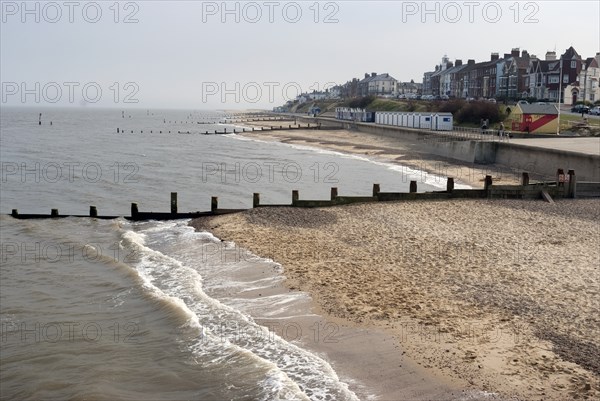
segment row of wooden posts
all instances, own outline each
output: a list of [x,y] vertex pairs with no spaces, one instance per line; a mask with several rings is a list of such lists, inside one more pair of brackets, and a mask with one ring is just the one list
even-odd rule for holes
[[[316,125],[308,123],[305,127],[300,124],[291,124],[286,127],[282,125],[279,126],[261,127],[242,128],[237,130],[234,128],[232,132],[228,132],[226,127],[222,133],[215,129],[214,133],[207,130],[201,134],[205,135],[218,134],[231,134],[247,132],[262,131],[269,130],[267,131],[281,130],[304,129],[321,129],[321,123],[316,124]],[[119,133],[126,133],[126,130],[117,127],[116,132]],[[190,131],[183,131],[178,130],[177,133],[190,134]],[[163,130],[159,130],[158,133],[162,134]],[[130,133],[134,133],[134,130],[130,130]],[[140,129],[140,133],[144,133],[144,131]],[[155,130],[150,130],[151,134]],[[169,131],[164,133],[171,133],[170,129]]]
[[[547,200],[552,202],[551,195],[560,197],[575,198],[576,194],[576,179],[574,170],[569,170],[566,176],[563,169],[558,169],[555,182],[529,183],[529,173],[522,172],[521,185],[509,185],[493,186],[492,176],[485,175],[483,190],[473,189],[466,189],[458,190],[454,188],[454,181],[453,177],[448,177],[445,191],[417,193],[417,181],[410,181],[408,193],[401,193],[381,192],[380,184],[373,184],[372,196],[339,196],[337,187],[331,187],[330,200],[300,200],[299,190],[292,190],[292,204],[271,204],[263,205],[260,201],[260,193],[253,193],[253,208],[262,207],[323,207],[353,203],[383,201],[467,198],[537,198],[541,196]],[[246,209],[219,209],[217,196],[211,197],[211,209],[207,212],[178,213],[177,192],[171,192],[170,213],[140,212],[137,203],[131,203],[131,216],[126,218],[134,220],[167,220],[179,218],[191,218],[209,215],[235,213]],[[58,209],[51,209],[50,215],[31,214],[21,215],[17,209],[13,209],[11,215],[16,218],[52,218],[73,216],[74,215],[60,215]],[[89,211],[89,216],[74,216],[75,217],[89,217],[111,219],[120,216],[99,216],[97,206],[91,205]]]
[[[296,119],[290,118],[279,117],[261,118],[236,118],[224,117],[218,120],[204,121],[181,121],[180,119],[180,124],[223,124],[230,123],[249,122],[272,121],[291,121]],[[175,121],[169,120],[168,124],[177,124],[176,119]],[[163,123],[167,124],[167,120],[163,118]]]

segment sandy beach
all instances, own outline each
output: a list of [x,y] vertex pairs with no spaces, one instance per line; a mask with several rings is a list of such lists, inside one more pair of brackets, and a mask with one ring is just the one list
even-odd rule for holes
[[[427,149],[422,142],[405,138],[399,139],[362,132],[339,129],[303,130],[263,131],[247,132],[239,135],[254,140],[273,141],[297,145],[308,146],[351,154],[364,156],[376,161],[405,166],[443,177],[453,177],[456,183],[466,184],[476,188],[483,187],[483,182],[486,175],[491,175],[495,183],[502,184],[514,184],[519,183],[522,171],[513,170],[509,167],[495,164],[483,165],[462,162],[427,153]],[[269,122],[245,122],[241,125],[249,127],[270,127]],[[545,177],[530,173],[530,179],[535,180],[540,180]],[[442,138],[432,137],[431,140],[446,140]]]
[[[261,256],[282,264],[288,291],[306,291],[312,296],[314,311],[342,325],[389,335],[396,347],[382,350],[379,340],[347,345],[355,350],[352,358],[341,358],[341,365],[361,363],[361,352],[366,362],[373,353],[393,355],[379,365],[390,376],[375,378],[381,400],[414,399],[470,399],[469,390],[486,391],[491,398],[537,400],[597,399],[600,395],[600,346],[598,339],[600,299],[600,200],[562,200],[553,205],[540,201],[500,200],[454,200],[365,204],[318,209],[260,208],[239,214],[195,220],[192,224]],[[485,175],[491,174],[495,183],[518,183],[521,173],[499,165],[472,165],[429,155],[417,141],[408,141],[345,130],[292,130],[241,134],[254,140],[275,141],[367,156],[373,160],[408,166],[441,176],[453,176],[458,183],[482,188]],[[399,370],[397,361],[420,368],[405,376]],[[369,377],[369,368],[352,370],[354,377]],[[426,392],[433,385],[439,392]],[[335,350],[321,350],[333,356]]]
[[[507,398],[549,400],[596,399],[600,396],[598,327],[599,291],[599,200],[560,201],[553,205],[540,201],[478,200],[365,204],[319,209],[261,208],[239,214],[195,220],[192,224],[264,257],[269,257],[283,265],[288,290],[302,290],[312,294],[315,310],[362,328],[378,328],[390,334],[403,353],[433,375],[455,381],[460,386],[492,392]],[[365,345],[363,350],[367,355],[371,346]]]

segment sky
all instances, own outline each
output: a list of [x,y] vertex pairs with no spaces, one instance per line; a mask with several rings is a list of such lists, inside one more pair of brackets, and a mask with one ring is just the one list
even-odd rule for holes
[[502,55],[517,47],[543,58],[548,49],[561,53],[571,46],[586,59],[600,52],[600,1],[258,1],[252,2],[192,1],[81,1],[29,2],[1,0],[0,50],[1,106],[51,106],[184,109],[271,109],[303,92],[323,89],[373,72],[390,74],[398,80],[422,82],[423,73],[434,69],[445,54],[451,59],[487,61],[493,51]]

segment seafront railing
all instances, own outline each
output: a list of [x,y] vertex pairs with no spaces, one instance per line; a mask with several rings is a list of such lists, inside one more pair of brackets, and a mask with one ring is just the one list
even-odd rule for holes
[[[305,208],[328,207],[357,203],[376,202],[432,200],[467,199],[542,199],[553,204],[555,198],[600,197],[600,182],[577,182],[574,170],[570,170],[565,175],[563,169],[557,169],[556,181],[530,183],[528,172],[522,172],[520,185],[494,185],[492,175],[485,176],[484,189],[455,189],[453,177],[447,177],[447,183],[445,191],[417,192],[417,181],[410,181],[409,193],[399,192],[382,192],[379,184],[373,184],[371,196],[347,196],[339,195],[337,187],[331,188],[330,199],[326,200],[311,200],[301,199],[299,190],[292,190],[291,203],[287,204],[262,204],[260,200],[260,193],[253,193],[253,208],[266,207],[294,207]],[[177,192],[171,192],[170,212],[141,212],[137,203],[131,203],[131,216],[100,215],[95,205],[90,206],[89,215],[60,214],[58,209],[51,209],[50,214],[20,214],[17,209],[13,209],[10,215],[15,218],[20,219],[61,218],[70,217],[88,217],[102,219],[113,219],[121,217],[132,221],[151,220],[164,220],[185,219],[242,212],[249,209],[223,209],[218,207],[218,196],[211,197],[211,211],[182,213],[178,211]]]

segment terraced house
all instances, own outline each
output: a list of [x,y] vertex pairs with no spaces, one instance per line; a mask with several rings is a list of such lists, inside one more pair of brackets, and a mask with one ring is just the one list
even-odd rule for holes
[[394,96],[397,94],[397,83],[398,81],[387,73],[378,74],[374,72],[370,74],[366,73],[364,78],[358,84],[358,89],[360,96],[366,96],[370,95],[383,96],[387,95]]
[[559,92],[562,92],[561,96],[561,100],[568,104],[576,102],[579,91],[572,92],[568,98],[567,87],[579,86],[579,78],[582,68],[582,61],[581,56],[577,53],[573,47],[570,47],[558,60],[555,51],[548,51],[545,56],[545,60],[540,60],[536,58],[532,58],[529,63],[525,80],[527,91],[523,97],[528,97],[555,102],[559,101]]

